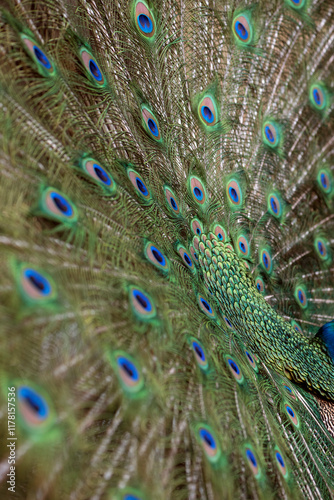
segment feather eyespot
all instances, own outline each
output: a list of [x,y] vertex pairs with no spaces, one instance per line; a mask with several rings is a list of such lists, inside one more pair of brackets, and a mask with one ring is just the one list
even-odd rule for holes
[[108,355],[108,356],[117,377],[121,386],[125,393],[134,396],[139,396],[144,386],[144,380],[139,367],[137,363],[132,356],[122,351],[116,351]]
[[164,186],[164,191],[167,202],[170,209],[173,215],[179,216],[180,214],[180,208],[177,196],[175,194],[170,187],[166,186]]
[[231,373],[236,380],[239,384],[242,384],[244,380],[244,377],[241,370],[236,362],[232,357],[228,356],[226,358],[227,363]]
[[145,256],[148,260],[150,262],[155,266],[162,271],[166,273],[169,271],[169,264],[168,260],[165,256],[153,243],[149,242],[145,245],[145,251],[144,249]]
[[227,233],[226,231],[221,225],[217,224],[215,226],[214,224],[213,231],[214,233],[220,242],[221,241],[222,243],[226,242],[227,238]]
[[37,271],[31,268],[25,268],[23,271],[22,283],[22,287],[24,291],[30,298],[35,300],[42,299],[49,297],[52,293],[52,287],[50,282],[47,278]]
[[320,188],[325,194],[330,194],[332,190],[332,177],[330,171],[326,171],[325,169],[321,169],[318,173],[317,177],[317,181]]
[[96,85],[103,86],[105,83],[105,79],[103,75],[97,62],[93,56],[87,49],[83,47],[80,51],[80,57],[88,75],[93,83],[98,84]]
[[271,255],[268,249],[262,249],[260,253],[260,263],[262,267],[267,273],[268,274],[270,274],[272,270],[272,260]]
[[295,426],[298,428],[299,426],[299,420],[297,415],[293,408],[292,408],[290,404],[286,403],[285,404],[285,410],[290,420],[293,424]]
[[78,216],[77,210],[75,206],[69,199],[69,198],[55,188],[47,188],[41,193],[40,203],[40,207],[44,216],[48,218],[57,222],[61,222],[65,224],[74,224],[77,222]]
[[278,126],[275,122],[271,121],[266,121],[263,126],[262,133],[264,143],[274,149],[279,145],[280,139],[280,134]]
[[146,185],[143,179],[139,173],[132,169],[128,169],[127,173],[130,180],[136,191],[144,202],[148,204],[152,203],[152,199],[151,194],[149,189]]
[[248,240],[245,235],[240,235],[237,240],[237,250],[238,254],[246,258],[249,257],[250,251],[250,246]]
[[144,128],[150,137],[157,142],[161,142],[162,139],[159,124],[157,119],[152,112],[147,106],[143,105],[141,107],[141,111],[143,123]]
[[271,214],[276,218],[280,218],[282,214],[282,204],[278,194],[273,193],[269,195],[268,200],[268,209]]
[[305,4],[305,0],[287,0],[287,3],[293,8],[297,9],[301,9]]
[[56,286],[50,276],[28,264],[22,263],[14,263],[14,275],[21,297],[27,304],[34,305],[46,305],[55,300],[57,296]]
[[254,354],[253,354],[248,350],[246,348],[245,353],[246,357],[248,362],[255,372],[258,372],[257,359]]
[[202,448],[208,460],[212,463],[216,463],[220,458],[221,454],[221,450],[219,444],[213,431],[208,425],[202,424],[198,424],[196,427],[196,433],[198,441]]
[[203,228],[202,224],[199,220],[199,219],[196,218],[191,221],[191,228],[193,233],[198,235],[199,237],[203,232]]
[[288,470],[282,455],[279,449],[276,446],[275,453],[275,457],[278,468],[284,478],[286,478],[288,474]]
[[245,452],[246,458],[249,466],[251,470],[255,477],[258,477],[260,474],[260,468],[256,457],[253,451],[248,447],[246,447]]
[[199,260],[198,254],[197,253],[192,245],[190,247],[190,252],[195,262],[198,262]]
[[153,301],[147,293],[140,289],[136,287],[129,287],[129,297],[131,306],[133,311],[137,318],[144,321],[153,319],[156,315],[156,309],[155,305]]
[[326,107],[327,103],[325,87],[319,83],[311,85],[309,95],[310,100],[311,104],[316,110],[323,111]]
[[239,183],[235,180],[234,179],[229,181],[226,187],[228,201],[231,206],[236,208],[241,206],[243,201],[242,192]]
[[35,428],[44,424],[48,418],[50,413],[48,405],[45,399],[36,391],[30,387],[26,385],[19,387],[17,392],[18,402],[18,406],[20,414],[24,422],[28,427]]
[[248,15],[237,15],[233,20],[233,33],[236,38],[237,42],[243,45],[247,45],[251,43],[253,39],[253,30],[252,25],[250,19]]
[[284,383],[282,384],[284,389],[288,394],[291,397],[296,400],[297,399],[295,394],[293,390],[288,384]]
[[258,291],[262,294],[266,293],[265,292],[265,286],[264,282],[262,278],[258,276],[256,279],[255,284],[256,287]]
[[302,334],[303,334],[303,331],[299,324],[295,321],[293,320],[291,323],[292,326],[294,330]]
[[321,260],[326,261],[330,256],[329,251],[329,247],[328,243],[325,239],[320,237],[316,237],[314,241],[314,247],[317,255]]
[[191,338],[190,340],[194,355],[196,361],[201,370],[206,371],[208,368],[208,362],[206,354],[201,342],[194,338]]
[[308,302],[307,293],[305,287],[301,285],[297,285],[294,293],[295,299],[298,304],[302,309],[306,309],[308,306]]
[[197,204],[203,205],[206,203],[207,199],[206,191],[204,185],[201,180],[197,177],[193,176],[190,176],[189,180],[190,188],[191,193],[194,200]]
[[186,266],[190,271],[195,272],[195,267],[186,249],[182,245],[178,245],[177,250],[182,259],[182,260]]
[[91,158],[84,158],[80,163],[81,170],[91,179],[97,184],[102,187],[110,194],[114,194],[116,190],[116,185],[113,179],[107,171],[97,162]]
[[205,315],[212,319],[215,319],[216,317],[215,312],[209,303],[203,296],[199,294],[197,297],[198,304],[201,311],[204,312]]
[[143,0],[136,1],[134,12],[135,10],[135,23],[137,28],[139,32],[142,36],[150,41],[154,38],[156,31],[156,26],[154,17],[151,11]]
[[217,124],[218,117],[218,113],[217,106],[213,97],[206,94],[200,101],[198,107],[198,114],[201,122],[207,127],[212,127]]
[[142,498],[138,496],[131,493],[132,494],[125,494],[122,499],[123,500],[142,500]]
[[45,76],[53,76],[55,73],[55,69],[51,60],[39,46],[35,42],[33,39],[31,39],[25,35],[22,35],[21,38],[23,43],[26,50],[30,56],[35,62],[37,66],[39,73]]

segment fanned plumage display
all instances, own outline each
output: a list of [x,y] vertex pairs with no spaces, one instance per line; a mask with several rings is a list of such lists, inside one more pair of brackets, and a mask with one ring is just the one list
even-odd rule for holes
[[332,0],[194,0],[0,0],[0,256],[2,268],[0,286],[0,428],[1,432],[0,499],[129,500],[334,499],[334,124],[333,120],[334,8]]

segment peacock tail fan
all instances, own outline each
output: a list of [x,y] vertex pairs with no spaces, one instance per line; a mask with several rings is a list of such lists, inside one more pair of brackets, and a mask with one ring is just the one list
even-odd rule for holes
[[0,5],[0,339],[0,498],[6,500],[121,500],[334,499],[334,132],[333,109],[334,12],[332,0],[275,0],[271,2],[212,0],[1,0]]

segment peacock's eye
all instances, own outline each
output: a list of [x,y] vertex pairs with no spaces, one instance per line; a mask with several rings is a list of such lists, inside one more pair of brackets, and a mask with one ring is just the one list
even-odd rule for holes
[[43,296],[50,294],[51,290],[51,286],[49,281],[40,273],[33,269],[28,268],[24,271],[23,275],[26,280],[30,282],[30,283],[35,289],[37,293]]
[[239,45],[245,47],[250,44],[253,40],[253,31],[252,22],[248,13],[247,13],[236,16],[234,19],[232,29],[236,40]]
[[48,405],[44,398],[35,390],[28,386],[20,386],[17,393],[20,413],[26,423],[30,426],[36,426],[41,424],[47,419],[49,414],[49,410]]
[[51,69],[51,64],[49,60],[45,54],[39,47],[35,46],[34,47],[34,52],[37,59],[46,69]]

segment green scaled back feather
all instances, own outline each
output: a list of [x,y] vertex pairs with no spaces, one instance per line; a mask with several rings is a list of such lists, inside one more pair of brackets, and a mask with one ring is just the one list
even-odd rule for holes
[[331,499],[334,491],[334,298],[333,15],[332,0],[278,0],[274,2],[146,0],[1,1],[0,22],[0,316],[0,499],[132,500]]

